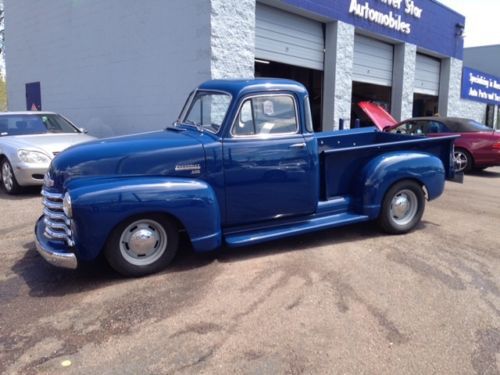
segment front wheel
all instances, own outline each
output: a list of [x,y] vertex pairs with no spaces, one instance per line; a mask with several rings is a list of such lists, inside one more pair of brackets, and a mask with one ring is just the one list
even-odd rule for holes
[[157,272],[163,269],[172,261],[176,254],[178,247],[178,231],[174,221],[161,215],[145,215],[138,217],[134,217],[123,222],[114,229],[107,243],[105,250],[105,257],[113,269],[125,276],[141,276]]
[[1,163],[1,180],[2,186],[5,192],[12,195],[19,193],[21,190],[21,188],[17,181],[10,163],[6,158]]
[[379,224],[384,231],[394,234],[400,234],[407,233],[415,227],[421,219],[425,208],[425,195],[421,186],[414,181],[406,180],[397,183],[391,187],[385,195],[380,215],[378,220]]

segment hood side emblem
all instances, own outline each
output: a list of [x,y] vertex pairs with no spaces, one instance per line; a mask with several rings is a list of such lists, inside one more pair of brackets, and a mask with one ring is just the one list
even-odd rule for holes
[[175,171],[179,172],[180,171],[191,171],[191,174],[200,174],[201,172],[201,168],[200,164],[177,164],[175,167]]

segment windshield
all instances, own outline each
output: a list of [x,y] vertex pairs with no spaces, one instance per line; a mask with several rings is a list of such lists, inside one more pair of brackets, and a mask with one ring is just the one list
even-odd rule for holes
[[77,133],[81,132],[61,116],[56,114],[34,115],[6,115],[0,116],[0,136],[9,136],[34,134],[57,133]]
[[195,126],[204,130],[207,130],[213,133],[217,133],[221,127],[225,117],[231,101],[230,95],[225,93],[204,91],[198,91],[194,96],[188,111],[186,112],[181,120],[182,123]]

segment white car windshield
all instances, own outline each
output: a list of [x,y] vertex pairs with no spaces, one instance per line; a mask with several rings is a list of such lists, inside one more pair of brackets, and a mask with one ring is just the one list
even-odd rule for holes
[[213,133],[217,133],[221,127],[225,117],[231,101],[231,96],[225,93],[205,91],[196,92],[189,108],[187,112],[181,121],[182,124],[193,125],[200,129],[209,131]]
[[0,116],[0,136],[10,136],[36,134],[53,133],[79,133],[80,131],[66,120],[62,117],[56,114],[48,114],[30,115],[6,115]]

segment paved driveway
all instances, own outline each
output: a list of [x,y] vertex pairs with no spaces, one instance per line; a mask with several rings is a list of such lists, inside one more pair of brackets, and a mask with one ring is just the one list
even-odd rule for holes
[[423,222],[415,232],[402,236],[383,235],[371,224],[357,225],[237,250],[224,249],[213,256],[197,256],[187,249],[179,255],[170,270],[142,279],[121,279],[102,263],[77,271],[56,269],[44,262],[34,249],[32,227],[41,210],[40,197],[35,193],[13,198],[0,194],[0,373],[95,374],[180,373],[203,373],[298,374],[302,373],[393,374],[498,374],[500,366],[500,168],[492,168],[482,173],[466,177],[465,185],[448,184],[444,197],[427,205]]

